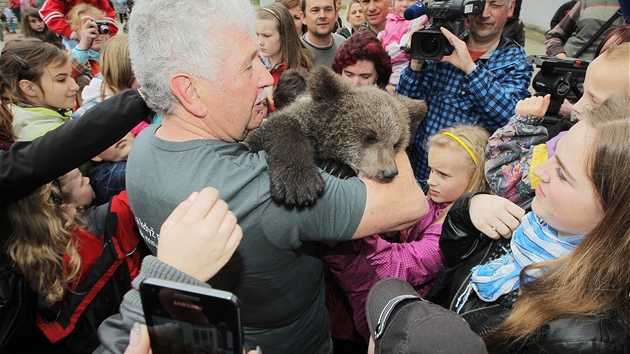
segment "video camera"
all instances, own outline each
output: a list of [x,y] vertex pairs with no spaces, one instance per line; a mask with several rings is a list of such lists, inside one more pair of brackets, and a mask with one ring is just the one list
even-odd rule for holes
[[466,21],[466,16],[478,14],[482,12],[485,5],[485,0],[435,0],[432,4],[426,7],[426,12],[430,20],[430,25],[412,35],[410,52],[413,59],[425,59],[440,60],[443,56],[452,54],[454,49],[450,43],[442,33],[439,27],[444,27],[462,40],[468,33]]
[[546,114],[549,116],[556,116],[567,95],[572,91],[578,99],[583,95],[578,86],[583,80],[590,61],[571,58],[565,58],[541,55],[530,55],[525,59],[541,69],[532,80],[532,86],[538,95],[551,94],[551,102]]

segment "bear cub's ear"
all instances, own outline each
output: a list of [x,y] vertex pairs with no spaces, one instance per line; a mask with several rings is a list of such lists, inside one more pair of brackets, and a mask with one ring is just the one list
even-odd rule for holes
[[394,97],[405,107],[408,113],[410,120],[410,125],[416,125],[420,123],[425,117],[427,113],[427,107],[426,102],[422,100],[412,99],[403,95],[396,94]]
[[330,69],[324,66],[319,66],[309,75],[308,82],[308,87],[310,95],[313,101],[319,103],[325,103],[345,97],[352,89],[352,87],[341,79],[340,75],[338,75]]

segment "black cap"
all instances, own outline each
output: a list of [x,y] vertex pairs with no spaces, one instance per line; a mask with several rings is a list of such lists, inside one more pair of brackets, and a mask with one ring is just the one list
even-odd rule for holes
[[487,353],[483,340],[471,330],[467,322],[456,313],[422,299],[411,285],[398,278],[386,278],[375,284],[368,294],[366,305],[366,314],[370,332],[375,344],[375,353],[407,353],[411,354],[434,353]]

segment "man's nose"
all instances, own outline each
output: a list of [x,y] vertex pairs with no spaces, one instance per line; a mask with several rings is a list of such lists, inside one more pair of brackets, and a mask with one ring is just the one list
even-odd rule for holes
[[486,3],[481,14],[483,18],[491,16],[490,15],[490,7],[488,3]]

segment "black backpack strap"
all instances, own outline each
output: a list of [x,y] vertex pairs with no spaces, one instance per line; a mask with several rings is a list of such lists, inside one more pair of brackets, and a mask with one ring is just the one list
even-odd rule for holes
[[[125,255],[117,248],[112,240],[116,232],[118,221],[117,214],[110,210],[108,213],[103,238],[103,242],[104,246],[102,254],[92,267],[89,273],[73,292],[66,302],[59,308],[55,308],[54,318],[43,318],[46,323],[38,323],[39,327],[49,340],[53,343],[69,335],[73,331],[78,320],[97,294],[103,289],[119,267],[124,261]],[[126,292],[131,285],[121,285],[122,291]],[[43,316],[46,312],[46,308],[40,308],[39,314]]]
[[7,263],[3,262],[0,266],[0,348],[5,347],[19,330],[25,321],[31,320],[28,315],[33,308],[34,295],[27,281],[17,266],[13,263]]
[[598,29],[598,30],[580,49],[574,56],[574,58],[579,58],[579,57],[593,42],[599,38],[602,33],[610,27],[613,22],[617,20],[621,15],[622,17],[622,13],[621,9],[618,9],[604,25]]

